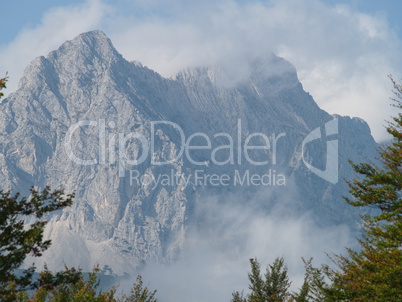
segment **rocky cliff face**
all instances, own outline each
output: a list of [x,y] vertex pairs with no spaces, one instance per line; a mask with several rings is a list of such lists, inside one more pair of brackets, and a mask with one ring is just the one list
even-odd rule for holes
[[[67,192],[76,192],[76,201],[72,207],[51,216],[48,231],[54,243],[45,260],[51,269],[64,264],[91,269],[95,263],[108,264],[117,274],[129,271],[143,261],[153,260],[170,262],[178,259],[184,249],[187,228],[196,220],[194,212],[195,205],[208,195],[236,194],[244,205],[262,192],[268,192],[259,207],[266,212],[292,189],[300,211],[312,211],[319,225],[346,223],[353,225],[357,214],[346,207],[341,197],[348,192],[342,178],[350,179],[354,176],[346,160],[367,161],[374,157],[376,145],[365,122],[356,118],[332,116],[320,109],[309,94],[304,91],[291,64],[273,55],[250,62],[250,70],[246,76],[230,75],[218,67],[187,69],[170,80],[137,63],[128,62],[117,52],[108,38],[100,30],[82,34],[45,57],[36,58],[26,69],[18,90],[3,101],[0,110],[0,179],[4,190],[9,188],[26,193],[31,186],[59,188],[64,187]],[[325,180],[306,166],[311,165],[322,171],[332,169]],[[306,138],[313,131],[312,140],[307,143]]]

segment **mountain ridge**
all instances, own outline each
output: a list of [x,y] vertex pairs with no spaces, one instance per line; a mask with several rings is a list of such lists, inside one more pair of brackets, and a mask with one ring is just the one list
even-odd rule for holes
[[[62,267],[64,263],[90,269],[97,263],[108,265],[119,274],[132,270],[144,261],[173,262],[179,260],[185,250],[187,229],[197,218],[194,209],[208,194],[217,195],[229,192],[252,199],[260,192],[261,186],[216,186],[185,182],[186,177],[194,176],[197,170],[203,170],[205,175],[253,175],[284,174],[288,187],[262,186],[269,193],[259,207],[267,212],[294,185],[300,209],[313,212],[319,225],[331,225],[345,223],[353,225],[358,214],[347,208],[341,197],[348,189],[341,179],[354,177],[347,160],[358,162],[374,158],[376,145],[365,122],[356,118],[336,116],[339,124],[339,183],[333,184],[312,173],[303,163],[302,144],[304,138],[316,128],[324,128],[334,117],[319,108],[297,79],[296,69],[286,61],[271,54],[264,58],[264,64],[257,60],[249,66],[259,66],[241,81],[226,81],[224,71],[218,67],[204,67],[186,70],[169,79],[140,64],[126,61],[103,32],[94,30],[62,44],[60,48],[34,60],[26,69],[17,91],[6,98],[0,106],[0,156],[2,189],[12,189],[26,194],[31,185],[42,187],[46,185],[56,188],[63,186],[67,192],[76,192],[76,201],[72,207],[51,216],[47,235],[53,237],[53,246],[44,258],[51,269]],[[233,160],[223,165],[214,163],[212,159],[213,150],[228,144],[229,136],[243,148],[246,140],[255,133],[264,133],[268,138],[272,148],[251,152],[254,161],[270,161],[265,165],[254,165],[245,156],[244,150],[224,148],[214,153],[216,161],[223,162],[233,156]],[[311,164],[325,170],[326,140],[317,140],[304,154]],[[206,137],[211,141],[211,148],[182,154],[177,161],[160,166],[152,162],[166,162],[178,155],[184,143],[178,127],[182,130],[186,144],[194,133],[202,133],[206,136],[194,136],[189,146],[205,146]],[[132,173],[155,179],[161,175],[183,175],[169,185],[154,187],[154,183],[133,182]],[[144,160],[137,164],[133,164],[152,142],[154,137],[154,153],[149,147]],[[265,143],[261,136],[256,136],[254,144]],[[65,148],[69,136],[72,154]],[[98,162],[85,165],[77,159]]]

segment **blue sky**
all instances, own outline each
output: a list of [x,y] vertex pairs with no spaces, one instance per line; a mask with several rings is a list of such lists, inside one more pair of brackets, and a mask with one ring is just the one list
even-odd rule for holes
[[[32,1],[28,1],[14,0],[2,5],[1,17],[3,25],[6,29],[1,32],[1,44],[7,43],[17,36],[19,32],[25,28],[34,26],[39,24],[44,13],[53,7],[58,6],[66,6],[86,2],[81,0],[60,0],[56,1],[52,0]],[[400,12],[401,6],[400,0],[341,0],[325,0],[324,2],[330,5],[343,4],[349,5],[355,9],[362,12],[375,15],[384,15],[387,19],[391,26],[398,34],[400,39],[402,36],[402,20]],[[125,8],[124,1],[118,1],[118,9],[124,11]]]
[[59,6],[64,6],[82,2],[84,1],[72,1],[64,0],[54,1],[50,0],[36,1],[28,1],[17,0],[13,1],[8,1],[2,4],[1,16],[2,22],[4,26],[0,36],[1,38],[0,44],[10,43],[23,29],[33,27],[39,24],[44,13],[56,5]]
[[109,36],[116,47],[127,59],[139,61],[167,77],[186,67],[205,65],[219,65],[239,78],[247,76],[247,63],[250,58],[269,52],[274,52],[294,64],[305,90],[312,94],[319,105],[328,112],[361,117],[368,122],[377,141],[387,139],[383,126],[385,120],[396,112],[386,104],[392,88],[387,75],[391,74],[398,80],[402,74],[402,24],[399,0],[357,0],[353,1],[337,0],[213,0],[143,0],[29,1],[15,0],[3,4],[1,14],[3,29],[0,35],[0,75],[8,70],[10,77],[7,93],[15,90],[25,67],[37,56],[44,55],[80,33],[95,29],[101,29]]

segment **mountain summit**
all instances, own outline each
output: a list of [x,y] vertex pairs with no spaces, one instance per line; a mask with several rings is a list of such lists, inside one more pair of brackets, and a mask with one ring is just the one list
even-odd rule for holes
[[[204,67],[187,69],[168,79],[140,64],[125,61],[102,31],[91,31],[66,42],[46,57],[38,57],[27,67],[16,92],[2,102],[0,112],[0,178],[3,189],[12,189],[26,194],[31,186],[61,188],[76,193],[76,201],[72,207],[51,216],[47,234],[52,240],[52,247],[44,258],[51,270],[67,264],[89,270],[96,264],[109,265],[117,273],[129,272],[144,261],[173,262],[180,258],[185,248],[189,228],[202,224],[203,218],[197,214],[197,206],[211,196],[227,203],[227,196],[238,196],[233,202],[246,207],[252,202],[262,213],[269,213],[275,204],[291,197],[296,202],[298,211],[311,212],[319,226],[345,223],[353,226],[357,214],[348,209],[340,196],[347,194],[347,187],[341,179],[354,177],[347,161],[363,162],[374,158],[376,145],[365,122],[356,118],[333,116],[320,109],[298,80],[296,71],[290,63],[272,54],[250,62],[248,71],[241,75],[229,74],[220,67]],[[336,145],[336,164],[332,166],[327,155]],[[324,175],[330,168],[334,170],[329,181]]]

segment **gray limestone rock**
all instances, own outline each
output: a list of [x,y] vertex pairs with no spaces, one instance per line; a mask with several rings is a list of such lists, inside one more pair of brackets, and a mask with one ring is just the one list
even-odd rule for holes
[[[218,67],[189,68],[168,79],[140,64],[126,61],[116,50],[102,31],[93,31],[79,35],[45,57],[36,58],[26,69],[17,91],[4,100],[0,107],[0,178],[3,189],[12,189],[26,194],[31,186],[61,188],[76,193],[76,201],[72,207],[51,215],[47,234],[54,241],[44,260],[50,268],[60,268],[65,264],[89,270],[96,264],[109,265],[118,275],[129,271],[144,261],[175,262],[185,250],[187,228],[203,220],[194,214],[195,205],[208,195],[236,194],[245,205],[258,195],[258,206],[266,212],[293,188],[299,211],[312,211],[318,225],[355,224],[358,215],[344,203],[341,196],[347,194],[347,187],[342,178],[352,179],[354,175],[347,161],[363,162],[374,158],[376,145],[367,124],[361,119],[331,115],[320,109],[310,95],[304,91],[293,66],[286,61],[273,55],[251,61],[249,73],[241,78]],[[305,161],[321,170],[326,170],[327,139],[324,126],[335,118],[339,121],[332,139],[336,140],[338,148],[338,183],[332,183],[318,176],[306,167]],[[320,127],[322,137],[308,143],[302,153],[303,140],[315,129]],[[227,176],[229,180],[217,185],[218,180],[206,179],[207,175]],[[207,146],[207,139],[211,142],[210,148],[183,150],[184,141],[189,146]],[[266,136],[270,147],[245,152],[244,145],[267,146]],[[287,185],[276,184],[281,175]],[[254,162],[268,162],[260,166]]]

